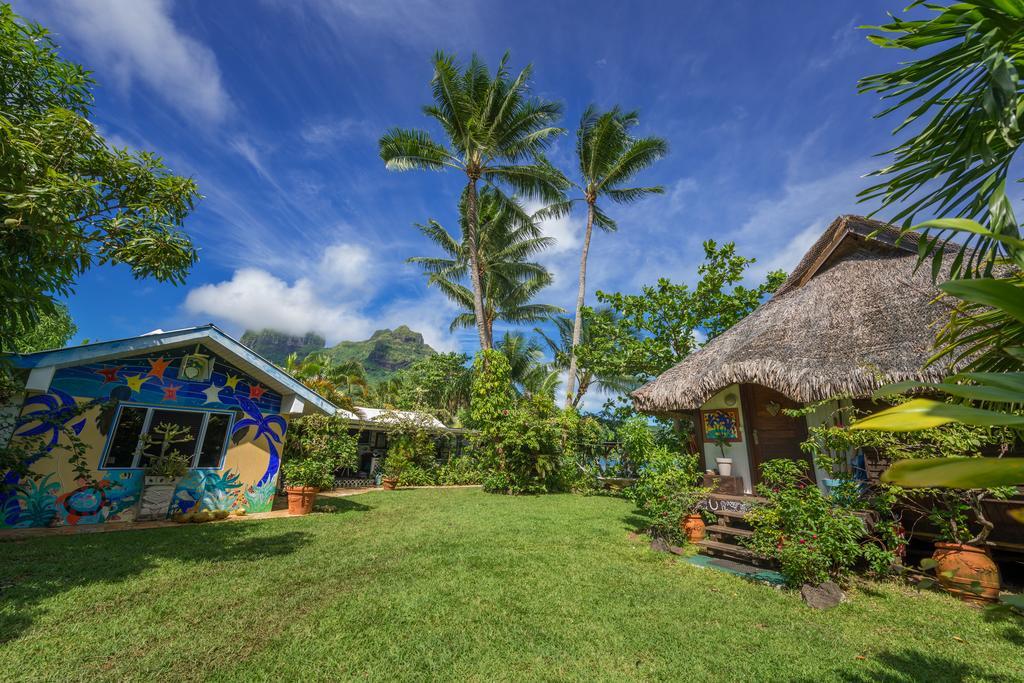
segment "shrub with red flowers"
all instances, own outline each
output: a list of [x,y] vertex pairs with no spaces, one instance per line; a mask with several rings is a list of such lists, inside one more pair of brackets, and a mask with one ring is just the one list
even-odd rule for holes
[[651,445],[647,451],[633,455],[638,465],[638,476],[635,485],[627,490],[626,495],[651,519],[650,534],[678,542],[683,542],[683,535],[679,525],[686,515],[696,512],[698,504],[707,498],[711,490],[699,486],[701,471],[698,456],[676,453],[664,446]]
[[757,492],[768,501],[754,508],[746,517],[755,532],[747,542],[748,547],[762,555],[777,560],[788,585],[819,584],[830,579],[841,580],[859,562],[874,545],[861,543],[867,534],[863,521],[848,509],[836,505],[822,494],[818,487],[807,476],[806,463],[785,459],[772,459],[762,465],[762,481]]

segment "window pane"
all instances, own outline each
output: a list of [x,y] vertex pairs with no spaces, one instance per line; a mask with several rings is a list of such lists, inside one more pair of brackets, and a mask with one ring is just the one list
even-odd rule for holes
[[147,412],[147,408],[129,407],[122,407],[112,439],[104,467],[131,467]]
[[219,467],[231,415],[222,413],[209,413],[206,431],[197,466],[201,468],[214,468]]
[[192,411],[154,410],[148,432],[151,442],[143,451],[144,456],[140,466],[145,467],[149,457],[159,454],[162,446],[163,437],[160,432],[163,425],[172,425],[188,429],[188,433],[180,434],[175,441],[168,446],[167,451],[180,450],[191,462],[204,417],[204,412]]

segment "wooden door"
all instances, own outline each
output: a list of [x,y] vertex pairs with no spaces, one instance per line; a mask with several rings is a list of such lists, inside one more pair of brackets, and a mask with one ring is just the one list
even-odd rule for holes
[[[782,413],[784,409],[800,408],[800,404],[769,388],[757,385],[744,385],[741,394],[751,453],[752,478],[755,484],[760,482],[760,465],[770,459],[785,458],[804,461],[811,465],[811,458],[800,449],[800,444],[807,439],[807,425],[804,417],[791,417]],[[813,481],[816,477],[812,465],[808,470],[808,474]]]

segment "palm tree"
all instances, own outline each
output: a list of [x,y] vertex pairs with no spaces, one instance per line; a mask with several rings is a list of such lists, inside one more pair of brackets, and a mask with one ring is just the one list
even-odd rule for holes
[[[554,240],[541,234],[541,229],[532,217],[520,218],[526,214],[514,198],[502,198],[495,188],[484,188],[479,197],[479,227],[477,245],[477,264],[478,284],[482,297],[482,320],[487,339],[493,340],[493,325],[498,320],[514,323],[534,322],[564,311],[555,305],[532,303],[539,292],[551,283],[552,277],[544,266],[528,259],[551,245]],[[471,327],[478,322],[475,310],[474,292],[461,283],[472,270],[470,248],[466,236],[467,212],[462,210],[463,238],[460,242],[435,220],[416,226],[446,253],[446,257],[411,257],[408,262],[419,264],[429,277],[428,281],[464,310],[451,322],[451,330]]]
[[[508,52],[503,56],[493,77],[476,54],[463,70],[451,56],[438,52],[434,55],[433,104],[424,108],[424,113],[440,124],[447,138],[446,144],[436,142],[423,130],[392,128],[379,140],[380,155],[389,170],[403,171],[417,169],[431,170],[458,169],[466,175],[467,181],[463,195],[466,208],[465,234],[462,241],[466,242],[473,309],[482,350],[491,348],[492,340],[485,325],[483,295],[478,259],[478,182],[493,186],[504,185],[523,197],[538,198],[548,203],[562,200],[569,181],[545,159],[542,152],[551,141],[565,130],[551,125],[561,116],[561,105],[529,96],[529,78],[533,69],[529,65],[513,78],[507,70]],[[500,201],[506,196],[496,189]]]
[[543,361],[543,352],[539,343],[533,339],[527,339],[524,335],[506,332],[496,345],[496,349],[500,351],[508,360],[510,368],[510,379],[517,392],[527,396],[540,393],[548,393],[554,384],[548,380],[553,373],[557,379],[557,371],[553,372]]
[[585,295],[587,261],[592,233],[594,225],[608,231],[616,231],[617,225],[598,205],[599,199],[606,198],[617,203],[631,203],[651,194],[664,193],[662,186],[638,187],[624,187],[639,173],[667,154],[668,144],[664,139],[656,137],[633,138],[629,130],[639,122],[637,112],[622,112],[618,106],[601,114],[592,104],[583,113],[577,133],[576,147],[581,184],[575,186],[582,191],[582,197],[552,205],[547,211],[547,216],[567,212],[574,201],[584,201],[587,206],[587,220],[579,272],[579,283],[566,388],[566,407],[573,403],[578,373],[575,349],[579,344],[582,331],[582,311]]
[[[553,357],[552,367],[558,370],[566,370],[570,367],[576,347],[587,344],[591,337],[591,318],[584,315],[579,342],[573,346],[574,320],[566,315],[553,319],[559,335],[555,340],[539,327],[535,329],[547,346]],[[592,386],[611,392],[625,393],[636,388],[638,384],[635,377],[627,375],[597,373],[587,367],[577,366],[578,386],[570,396],[569,406],[578,407],[587,390]],[[594,316],[612,318],[616,314],[610,309],[605,308],[594,311]]]

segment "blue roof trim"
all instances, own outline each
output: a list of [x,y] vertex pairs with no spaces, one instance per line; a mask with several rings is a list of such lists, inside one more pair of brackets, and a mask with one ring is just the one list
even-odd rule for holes
[[15,367],[29,369],[38,367],[75,365],[114,355],[141,353],[173,343],[199,342],[207,340],[225,347],[261,374],[277,381],[308,403],[331,415],[338,411],[335,406],[266,359],[259,355],[212,324],[110,341],[25,354],[13,354],[6,357]]

